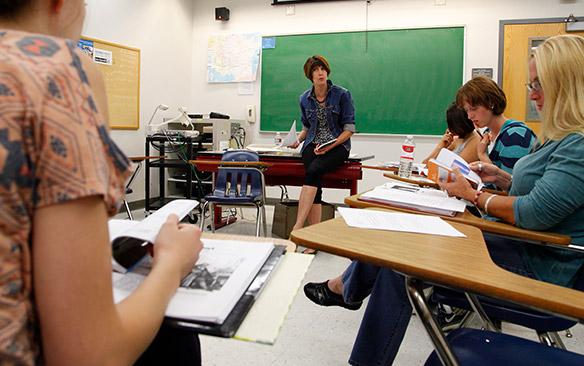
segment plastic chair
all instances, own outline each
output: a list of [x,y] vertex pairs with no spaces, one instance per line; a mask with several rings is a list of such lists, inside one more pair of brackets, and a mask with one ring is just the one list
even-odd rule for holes
[[[564,349],[566,348],[557,332],[567,330],[578,322],[553,315],[541,312],[507,302],[488,297],[478,296],[477,297],[485,313],[481,318],[486,314],[486,319],[481,320],[492,325],[492,320],[501,321],[523,326],[536,331],[541,342],[546,345]],[[447,289],[435,285],[431,298],[433,302],[468,310],[473,310],[464,293],[459,291]],[[573,288],[577,290],[584,291],[584,267],[578,273]],[[500,331],[497,326],[494,329]]]
[[[481,296],[477,296],[488,318],[500,322],[506,322],[523,326],[536,331],[541,342],[546,345],[566,349],[557,332],[569,329],[574,326],[577,322],[560,317],[548,314],[494,299]],[[431,299],[434,302],[472,311],[472,309],[464,293],[440,287],[435,287]]]
[[[518,365],[560,365],[565,366],[584,365],[584,355],[546,346],[536,342],[505,334],[475,329],[463,328],[454,331],[446,336],[447,342],[457,359],[460,365],[485,366]],[[437,366],[442,364],[436,351],[433,351],[425,363],[426,366]]]
[[[263,227],[264,236],[267,236],[267,229],[265,207],[265,183],[262,171],[257,168],[253,167],[253,162],[259,162],[259,155],[253,151],[243,150],[236,150],[223,153],[222,162],[250,162],[250,167],[219,167],[215,180],[215,187],[212,193],[206,196],[202,210],[201,229],[205,227],[205,212],[208,206],[211,213],[213,213],[215,204],[234,206],[248,206],[252,205],[256,207],[256,236],[260,236],[260,222]],[[215,232],[215,224],[213,219],[211,225],[212,231]]]

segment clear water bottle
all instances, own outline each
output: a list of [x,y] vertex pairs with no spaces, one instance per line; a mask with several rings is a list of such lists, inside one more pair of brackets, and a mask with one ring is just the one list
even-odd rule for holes
[[412,135],[408,135],[402,145],[400,158],[398,176],[405,178],[410,178],[411,176],[414,159],[414,151],[415,147],[414,138]]
[[282,141],[282,137],[280,132],[277,132],[274,138],[274,144],[277,146],[281,145]]

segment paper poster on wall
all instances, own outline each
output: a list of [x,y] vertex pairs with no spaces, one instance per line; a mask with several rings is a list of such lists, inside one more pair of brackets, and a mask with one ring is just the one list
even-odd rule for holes
[[90,40],[80,39],[78,42],[78,47],[85,53],[90,57],[93,58],[94,46],[94,42]]
[[94,48],[93,53],[93,61],[100,64],[109,65],[111,66],[113,62],[113,53],[110,51]]
[[256,80],[260,54],[261,40],[259,33],[219,35],[210,36],[208,40],[207,71],[208,76],[207,81],[211,83],[252,82]]
[[254,91],[254,84],[250,82],[248,83],[238,83],[238,95],[253,95]]

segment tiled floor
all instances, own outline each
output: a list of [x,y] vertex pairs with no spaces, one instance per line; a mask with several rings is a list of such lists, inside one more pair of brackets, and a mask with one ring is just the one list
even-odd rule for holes
[[[328,308],[320,307],[310,302],[300,290],[291,307],[275,345],[271,346],[235,340],[204,336],[201,339],[204,365],[210,366],[245,365],[318,366],[346,365],[366,304],[359,311],[351,311],[336,307]],[[398,356],[394,365],[422,365],[433,348],[418,317],[413,316]],[[319,282],[340,274],[350,261],[346,259],[320,252],[316,256],[305,277],[304,282]],[[251,235],[255,233],[254,210],[245,210],[243,220],[240,216],[237,222],[218,230],[218,232]],[[567,338],[561,333],[562,338],[568,349],[580,353],[584,353],[584,326],[578,325],[572,328],[573,338]],[[536,340],[535,332],[520,327],[504,324],[504,330],[509,333]],[[271,223],[273,215],[273,206],[267,206],[268,232],[271,232]]]

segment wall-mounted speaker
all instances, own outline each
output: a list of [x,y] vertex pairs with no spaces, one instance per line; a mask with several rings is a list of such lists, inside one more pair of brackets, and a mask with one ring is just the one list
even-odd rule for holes
[[228,21],[229,19],[230,12],[228,8],[224,7],[218,7],[220,8],[215,8],[215,19],[217,20],[224,21]]

